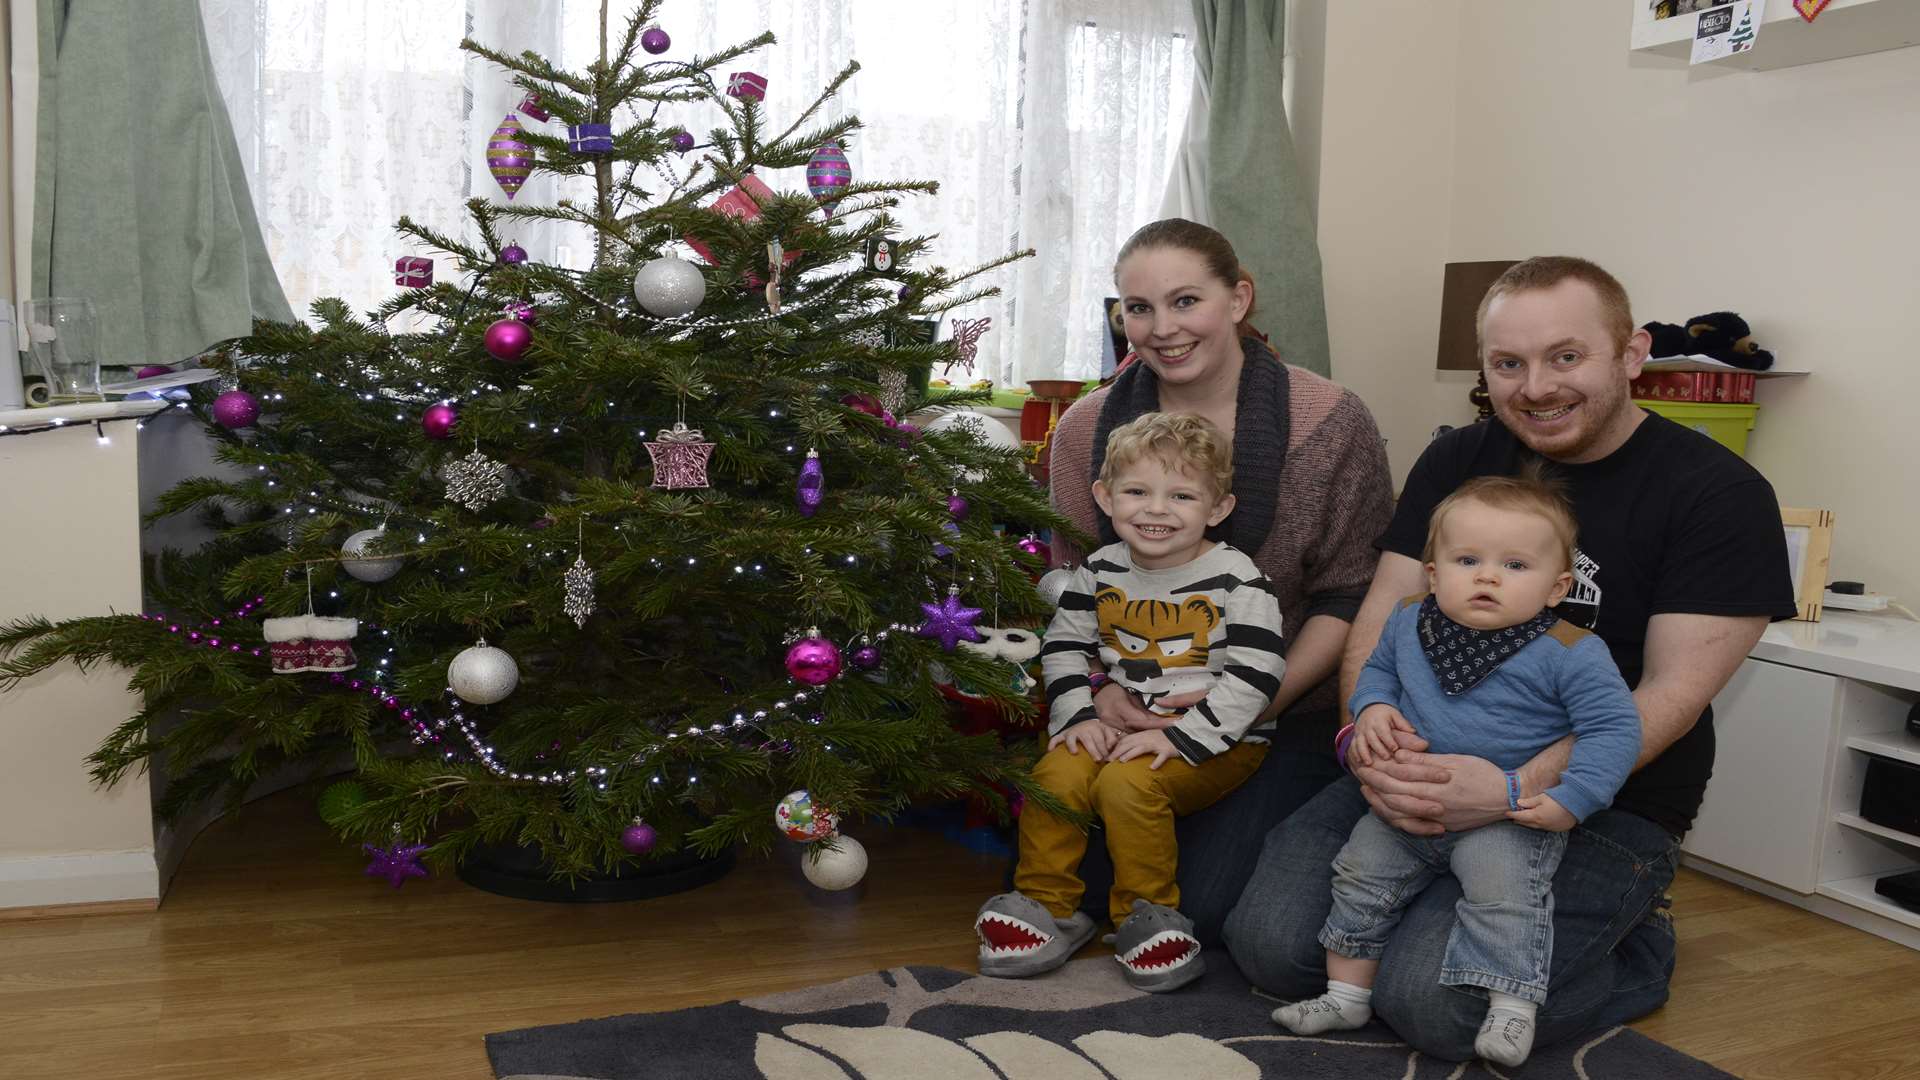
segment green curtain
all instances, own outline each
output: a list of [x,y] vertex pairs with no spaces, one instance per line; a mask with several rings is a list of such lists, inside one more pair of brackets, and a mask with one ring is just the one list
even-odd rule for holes
[[111,365],[171,362],[186,358],[217,342],[248,333],[254,316],[291,322],[292,314],[266,250],[226,108],[215,80],[197,0],[38,0],[41,91],[37,132],[33,248],[33,295],[90,297],[99,311],[102,362]]
[[1277,353],[1286,361],[1324,375],[1331,371],[1321,266],[1314,219],[1301,182],[1296,153],[1282,105],[1282,91],[1286,14],[1285,0],[1192,0],[1197,32],[1194,62],[1210,96],[1205,166],[1209,223],[1229,237],[1257,284],[1256,325],[1271,337]]

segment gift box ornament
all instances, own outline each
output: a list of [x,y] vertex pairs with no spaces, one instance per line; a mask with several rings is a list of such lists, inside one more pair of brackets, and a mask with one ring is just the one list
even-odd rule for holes
[[490,172],[511,201],[530,174],[534,161],[532,148],[521,140],[523,129],[517,115],[509,112],[489,139],[486,156]]
[[[747,221],[753,221],[761,216],[761,204],[773,199],[776,195],[760,180],[750,172],[733,188],[709,205],[709,209]],[[718,264],[710,248],[693,235],[683,237],[687,245],[709,264]],[[802,253],[798,250],[783,250],[780,256],[782,266],[790,266]],[[759,286],[763,279],[757,274],[749,272],[745,277],[749,286]]]
[[870,271],[883,274],[890,272],[903,263],[904,259],[899,250],[898,241],[886,236],[869,237],[865,244],[865,266]]
[[395,284],[404,287],[423,288],[433,283],[433,264],[431,259],[418,256],[403,256],[394,262]]
[[538,94],[529,93],[517,106],[518,111],[537,121],[544,122],[550,120],[551,114],[541,106]]
[[568,146],[570,151],[577,154],[595,154],[610,153],[613,148],[612,127],[607,123],[588,123],[568,126]]
[[749,71],[740,71],[729,74],[726,93],[730,96],[749,101],[763,101],[768,82],[765,76]]

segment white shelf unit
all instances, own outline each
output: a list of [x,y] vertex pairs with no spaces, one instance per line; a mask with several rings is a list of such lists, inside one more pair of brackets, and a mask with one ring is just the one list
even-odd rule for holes
[[1718,748],[1714,772],[1699,817],[1683,845],[1689,865],[1920,950],[1920,916],[1874,893],[1874,881],[1883,876],[1920,868],[1920,837],[1866,820],[1858,814],[1867,766],[1873,755],[1920,764],[1920,739],[1904,732],[1905,717],[1920,695],[1920,624],[1885,614],[1830,613],[1819,623],[1775,623],[1713,704]]
[[[1768,0],[1753,49],[1706,65],[1749,70],[1769,70],[1819,62],[1920,44],[1920,4],[1909,0],[1832,0],[1812,24],[1803,21],[1788,0]],[[1653,20],[1647,0],[1628,0],[1634,15],[1629,49],[1636,55],[1688,63],[1699,17],[1698,13]]]

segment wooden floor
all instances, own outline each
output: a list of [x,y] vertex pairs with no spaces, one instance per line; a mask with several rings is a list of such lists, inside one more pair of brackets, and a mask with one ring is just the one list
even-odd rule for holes
[[[859,895],[819,893],[802,880],[792,849],[773,860],[749,859],[719,884],[668,899],[621,905],[552,905],[501,899],[446,878],[411,882],[398,892],[361,873],[364,859],[329,836],[312,813],[311,791],[289,791],[262,801],[201,835],[158,912],[0,921],[0,1078],[491,1077],[481,1037],[489,1031],[711,1002],[793,988],[911,962],[970,968],[974,951],[969,925],[979,900],[998,887],[1000,864],[917,829],[857,830],[873,860]],[[1920,953],[1686,871],[1674,889],[1682,950],[1671,1004],[1635,1027],[1740,1076],[1783,1079],[1920,1077]]]

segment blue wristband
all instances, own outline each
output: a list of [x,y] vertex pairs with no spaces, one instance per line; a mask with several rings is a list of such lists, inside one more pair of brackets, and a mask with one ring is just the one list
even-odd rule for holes
[[1521,795],[1521,785],[1516,770],[1506,770],[1503,774],[1506,781],[1509,810],[1516,811],[1521,809],[1519,802]]

